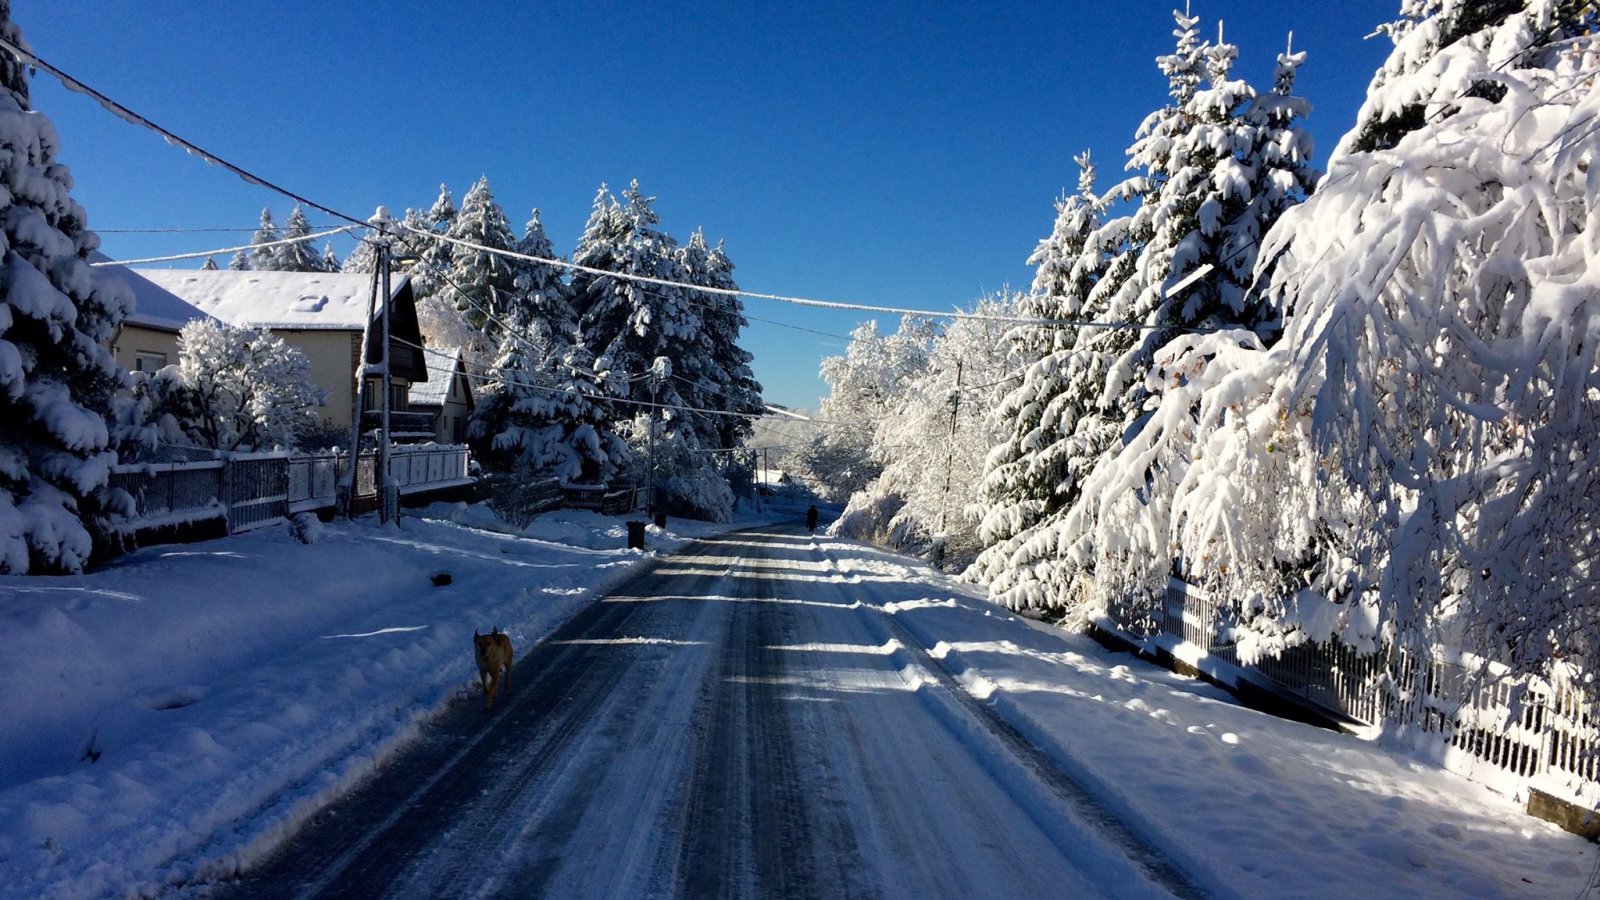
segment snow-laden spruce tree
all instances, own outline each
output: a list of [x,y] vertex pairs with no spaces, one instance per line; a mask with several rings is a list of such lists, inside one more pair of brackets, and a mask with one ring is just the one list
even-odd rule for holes
[[627,442],[615,433],[607,373],[597,372],[587,349],[568,334],[557,334],[546,319],[535,317],[523,331],[506,335],[474,411],[468,435],[482,458],[496,469],[554,476],[571,483],[606,483],[630,467],[633,458]]
[[510,320],[513,309],[519,304],[519,263],[496,252],[513,250],[517,241],[503,210],[495,200],[487,178],[482,176],[464,196],[461,207],[449,221],[445,234],[449,239],[469,242],[489,249],[483,250],[448,242],[450,285],[447,291],[472,338],[463,346],[470,366],[480,371],[491,362],[500,337]]
[[[992,594],[1018,606],[1049,606],[1043,587],[1052,580],[1038,577],[1050,561],[1014,558],[1040,526],[1054,523],[1078,494],[1085,466],[1115,437],[1116,428],[1097,415],[1093,399],[1103,378],[1092,345],[1100,330],[1053,323],[1100,320],[1104,312],[1103,295],[1094,292],[1109,256],[1099,241],[1121,246],[1119,232],[1105,225],[1103,201],[1095,194],[1095,169],[1087,152],[1074,158],[1081,170],[1076,193],[1057,202],[1055,225],[1027,261],[1037,269],[1032,289],[1017,304],[1018,317],[1041,320],[1016,326],[1003,340],[1012,366],[1022,370],[1016,380],[999,386],[1006,392],[992,408],[991,429],[999,436],[987,457],[973,510],[979,520],[977,536],[983,548],[967,576],[990,586]],[[1114,220],[1117,228],[1126,228],[1126,218]],[[1030,594],[1025,597],[1012,596],[1020,588]]]
[[[1263,96],[1229,77],[1236,50],[1229,44],[1204,47],[1210,87],[1195,92],[1188,107],[1195,127],[1178,137],[1164,156],[1170,175],[1154,202],[1178,227],[1156,232],[1140,262],[1165,280],[1147,283],[1134,307],[1108,312],[1116,320],[1142,313],[1141,322],[1162,327],[1148,329],[1112,368],[1108,389],[1121,383],[1123,438],[1109,447],[1085,480],[1083,493],[1065,517],[1055,537],[1078,581],[1070,594],[1091,611],[1119,598],[1158,596],[1181,553],[1172,536],[1172,492],[1193,454],[1197,397],[1210,356],[1234,357],[1237,348],[1258,348],[1281,328],[1278,313],[1249,288],[1263,234],[1311,189],[1316,173],[1309,163],[1310,140],[1298,123],[1308,106],[1293,94],[1294,77],[1304,54],[1281,53],[1273,91]],[[1215,329],[1221,336],[1194,341]],[[1208,266],[1205,276],[1187,280]]]
[[[115,393],[127,380],[106,346],[134,301],[120,279],[90,267],[86,257],[100,246],[98,237],[87,228],[87,213],[71,196],[72,178],[59,159],[61,143],[49,119],[31,109],[24,67],[8,54],[0,54],[0,574],[80,572],[90,559],[108,515],[129,513],[126,494],[106,488],[114,454],[108,451],[108,426]],[[10,19],[9,1],[0,0],[0,31],[10,42],[26,46],[19,29]]]
[[252,236],[252,248],[248,253],[248,268],[252,270],[269,271],[274,270],[278,263],[279,247],[265,246],[281,239],[282,235],[273,220],[269,208],[262,209],[259,226]]
[[1596,18],[1591,5],[1543,0],[1491,4],[1439,0],[1405,4],[1405,18],[1388,30],[1396,48],[1374,80],[1356,128],[1340,143],[1317,195],[1285,217],[1266,242],[1261,258],[1276,260],[1270,295],[1290,316],[1280,343],[1228,367],[1201,402],[1199,449],[1176,498],[1177,538],[1230,593],[1256,598],[1249,626],[1272,642],[1339,635],[1361,647],[1393,642],[1423,653],[1431,639],[1470,649],[1525,671],[1542,671],[1564,659],[1591,668],[1600,638],[1600,572],[1600,354],[1600,216],[1591,169],[1600,152],[1600,93],[1594,90]]
[[412,261],[404,270],[410,277],[422,332],[429,345],[469,347],[474,336],[456,307],[461,295],[451,286],[453,246],[438,239],[448,231],[458,212],[453,197],[446,184],[441,183],[437,198],[427,212],[407,208],[393,252]]
[[[325,272],[322,258],[308,240],[301,240],[294,243],[280,245],[274,249],[272,268],[277,271],[298,272]],[[313,233],[309,220],[301,206],[297,204],[286,221],[282,239],[304,238]]]
[[[685,398],[692,407],[713,411],[703,415],[699,425],[718,448],[727,449],[742,446],[753,431],[753,420],[765,411],[759,383],[755,380],[751,366],[754,357],[738,344],[743,327],[748,324],[743,314],[743,304],[738,296],[724,293],[690,292],[690,300],[703,322],[696,343],[699,352],[685,360],[685,365],[674,374],[685,391]],[[714,248],[708,247],[702,231],[697,230],[679,252],[679,261],[690,282],[721,291],[734,291],[738,288],[732,276],[733,264],[720,244]]]
[[320,271],[331,273],[341,272],[342,268],[342,264],[333,248],[332,243],[325,243],[320,258]]
[[[833,531],[919,554],[932,553],[937,541],[945,567],[958,570],[971,562],[979,547],[975,520],[966,514],[973,503],[989,449],[1004,439],[991,412],[1016,382],[1006,337],[1010,326],[1003,322],[975,318],[953,320],[934,337],[925,371],[907,385],[896,406],[878,422],[872,453],[883,471],[864,489],[853,494]],[[971,311],[980,316],[1000,318],[1015,317],[1023,295],[1004,293],[981,299]]]
[[[879,424],[900,405],[914,385],[926,375],[938,327],[925,317],[905,316],[894,334],[880,336],[875,319],[856,327],[843,356],[823,358],[820,374],[831,390],[821,403],[819,415],[820,424],[808,445],[800,451],[795,463],[800,476],[825,500],[845,503],[853,494],[864,489],[883,472],[883,456],[873,447]],[[885,518],[892,517],[898,508],[885,508],[878,514]],[[898,448],[888,447],[881,451],[892,452]]]
[[201,271],[217,271],[219,267],[214,256],[207,256],[201,267]]
[[[600,483],[609,481],[631,465],[632,455],[625,441],[614,432],[609,373],[595,372],[595,360],[577,337],[577,319],[559,268],[550,263],[517,262],[517,299],[507,314],[508,328],[501,334],[499,349],[473,415],[470,436],[481,457],[496,468],[552,475],[573,483]],[[556,258],[536,209],[515,249],[520,253],[545,259]]]
[[250,269],[250,251],[241,249],[237,251],[230,259],[228,269],[232,271],[246,271]]
[[[513,315],[514,321],[523,322],[539,319],[548,323],[558,334],[575,336],[577,319],[562,267],[549,263],[539,263],[516,259],[517,310]],[[536,207],[525,225],[523,235],[513,248],[520,254],[550,260],[559,259],[542,223],[540,212]]]
[[[1293,74],[1302,57],[1284,55],[1273,93],[1265,107],[1251,86],[1231,77],[1236,47],[1196,41],[1196,18],[1177,13],[1177,52],[1160,60],[1174,104],[1148,118],[1129,153],[1130,167],[1142,171],[1110,194],[1140,204],[1127,220],[1109,222],[1090,242],[1089,267],[1106,267],[1090,289],[1088,306],[1119,327],[1080,330],[1077,388],[1099,386],[1098,396],[1076,397],[1080,409],[1070,446],[1079,452],[1066,463],[1079,489],[1065,511],[1016,538],[995,592],[1012,605],[1060,605],[1087,612],[1112,599],[1156,590],[1170,571],[1173,548],[1168,537],[1170,496],[1161,483],[1174,477],[1151,447],[1179,444],[1172,457],[1181,463],[1192,430],[1181,417],[1154,417],[1170,384],[1156,368],[1159,349],[1183,333],[1238,327],[1270,334],[1277,320],[1247,289],[1259,240],[1286,208],[1309,192],[1315,173],[1308,163],[1309,141],[1296,122],[1307,106],[1292,94]],[[1115,245],[1109,262],[1099,254]]]
[[[615,376],[610,383],[621,386],[619,410],[633,418],[618,425],[641,460],[648,459],[653,432],[656,481],[667,510],[696,517],[724,520],[731,516],[731,496],[717,469],[715,426],[685,396],[691,384],[677,377],[677,373],[710,371],[701,339],[704,324],[690,289],[678,286],[688,281],[676,240],[659,229],[652,202],[633,182],[620,204],[602,185],[573,260],[580,265],[623,275],[643,276],[678,283],[666,285],[579,271],[571,279],[573,303],[579,316],[581,340]],[[662,373],[663,360],[670,361],[670,371]]]
[[310,364],[304,353],[266,330],[237,327],[205,318],[187,323],[179,333],[179,362],[139,379],[136,395],[150,398],[148,418],[168,440],[177,437],[191,446],[227,451],[266,450],[295,447],[296,435],[316,425],[318,408],[324,404],[326,392],[316,387],[310,377]]

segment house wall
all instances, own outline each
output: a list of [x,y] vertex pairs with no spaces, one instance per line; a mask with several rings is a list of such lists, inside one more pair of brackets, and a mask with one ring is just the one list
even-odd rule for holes
[[314,384],[327,392],[326,405],[319,410],[321,418],[336,425],[350,427],[353,411],[355,361],[359,354],[360,336],[358,332],[335,330],[297,330],[275,329],[273,333],[305,354],[310,364],[310,376]]
[[114,339],[111,349],[118,364],[127,371],[139,371],[139,354],[158,354],[164,358],[166,364],[176,364],[178,360],[178,337],[176,333],[148,328],[143,326],[124,324]]

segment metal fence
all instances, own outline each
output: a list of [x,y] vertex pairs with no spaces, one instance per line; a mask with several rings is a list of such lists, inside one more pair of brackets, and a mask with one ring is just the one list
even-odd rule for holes
[[[1530,785],[1574,802],[1600,795],[1600,707],[1592,693],[1578,685],[1514,676],[1504,666],[1464,654],[1440,651],[1427,659],[1387,646],[1366,654],[1336,640],[1301,644],[1248,666],[1307,702],[1366,724],[1391,726],[1397,733],[1444,746],[1444,766],[1513,794]],[[1200,588],[1173,578],[1163,596],[1152,601],[1127,600],[1109,610],[1112,620],[1132,637],[1146,639],[1160,634],[1177,638],[1231,664],[1238,665],[1237,649],[1230,639],[1235,608]]]
[[594,510],[606,515],[619,515],[633,510],[637,505],[637,490],[632,486],[594,485],[562,485],[563,505],[569,508],[586,509]]
[[[293,513],[333,507],[339,481],[348,472],[349,455],[332,453],[306,454],[263,453],[257,454],[217,454],[217,458],[202,461],[122,465],[113,468],[110,485],[127,491],[134,498],[137,517],[132,525],[136,527],[221,515],[227,516],[229,532],[236,533],[280,522]],[[403,494],[471,483],[468,448],[458,445],[408,445],[391,448],[390,472]],[[357,457],[353,489],[357,498],[376,497],[376,453],[368,451]]]

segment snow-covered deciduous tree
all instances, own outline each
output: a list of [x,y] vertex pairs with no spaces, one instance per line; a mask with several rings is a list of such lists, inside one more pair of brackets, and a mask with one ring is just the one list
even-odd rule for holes
[[988,451],[1003,438],[990,411],[1016,382],[1006,338],[1010,325],[993,319],[1016,317],[1021,296],[1005,293],[980,300],[971,312],[988,318],[955,319],[934,337],[924,372],[907,385],[894,408],[877,423],[873,452],[882,472],[867,488],[852,495],[833,531],[880,543],[908,552],[942,554],[941,564],[953,569],[965,568],[979,549],[975,521],[966,511],[974,501]]
[[845,503],[853,493],[863,490],[883,472],[882,456],[874,452],[874,440],[879,422],[899,407],[913,386],[926,375],[937,327],[925,317],[905,316],[894,334],[880,336],[875,319],[856,327],[843,356],[823,359],[820,374],[831,390],[822,402],[819,415],[822,424],[796,461],[798,473],[826,500]]
[[1591,168],[1600,151],[1600,94],[1594,90],[1596,17],[1586,5],[1540,0],[1491,4],[1440,0],[1406,4],[1407,18],[1389,30],[1396,48],[1376,78],[1355,130],[1342,142],[1315,197],[1287,215],[1265,243],[1262,259],[1276,259],[1271,298],[1290,315],[1285,336],[1275,347],[1238,362],[1201,404],[1199,448],[1176,499],[1177,538],[1208,577],[1257,602],[1250,628],[1272,640],[1339,635],[1360,646],[1395,643],[1417,650],[1438,639],[1528,671],[1543,671],[1563,659],[1592,666],[1600,637],[1600,572],[1600,348],[1600,219]]
[[203,318],[186,324],[179,335],[179,362],[155,374],[161,383],[150,385],[150,394],[158,399],[152,411],[157,421],[170,414],[191,445],[227,451],[268,449],[294,446],[296,433],[313,426],[326,395],[310,381],[310,363],[302,352],[265,330],[238,327]]
[[[72,180],[67,168],[58,161],[61,148],[57,132],[45,116],[30,109],[28,87],[22,65],[8,54],[0,54],[0,574],[80,572],[90,559],[108,515],[131,513],[126,494],[106,488],[112,463],[107,423],[117,389],[128,381],[106,347],[133,300],[130,291],[116,276],[90,268],[86,257],[100,246],[97,235],[87,229],[87,213],[71,196]],[[11,17],[9,1],[0,0],[0,34],[20,47],[26,44]]]

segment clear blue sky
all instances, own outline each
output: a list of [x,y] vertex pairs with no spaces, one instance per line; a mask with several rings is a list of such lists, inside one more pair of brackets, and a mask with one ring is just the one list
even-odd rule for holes
[[[680,242],[697,227],[725,242],[741,286],[751,291],[947,311],[1006,285],[1025,289],[1032,277],[1024,260],[1051,225],[1053,200],[1076,181],[1072,155],[1092,149],[1105,187],[1120,176],[1123,154],[1142,118],[1165,101],[1166,84],[1153,59],[1172,48],[1171,1],[1129,0],[1119,3],[696,3],[535,2],[245,3],[163,0],[14,0],[13,15],[38,55],[203,147],[336,209],[366,217],[377,205],[427,207],[444,181],[459,197],[483,174],[518,229],[536,205],[559,251],[570,255],[601,181],[619,190],[636,177]],[[250,234],[117,234],[112,228],[253,227],[264,205],[282,222],[293,203],[185,154],[39,74],[33,103],[56,123],[81,201],[111,256],[130,258],[245,243]],[[1208,37],[1224,19],[1226,39],[1241,46],[1237,72],[1265,90],[1288,31],[1308,54],[1297,89],[1316,106],[1310,122],[1321,160],[1350,124],[1389,42],[1365,36],[1396,14],[1399,0],[1206,0],[1193,6]],[[825,312],[752,300],[749,315],[840,337],[752,321],[744,339],[770,401],[812,408],[826,389],[815,372],[865,314]]]

